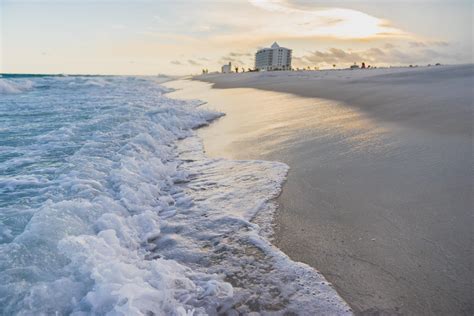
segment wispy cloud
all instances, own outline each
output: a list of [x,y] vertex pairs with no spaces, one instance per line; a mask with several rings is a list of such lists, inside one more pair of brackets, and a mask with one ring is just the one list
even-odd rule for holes
[[249,52],[230,52],[219,59],[219,63],[224,64],[230,62],[231,62],[236,65],[241,66],[248,66],[246,67],[253,65],[253,56],[254,55]]
[[189,58],[188,63],[192,66],[202,66],[202,64],[194,60],[190,59]]
[[409,43],[410,47],[424,47],[433,46],[444,47],[449,46],[449,43],[445,41],[412,41],[410,42]]
[[240,52],[233,52],[229,53],[229,56],[232,57],[247,57],[252,56],[252,54],[248,52],[238,53]]
[[281,0],[248,0],[252,5],[264,11],[281,17],[262,27],[260,31],[269,32],[277,30],[281,33],[286,33],[287,36],[310,37],[319,36],[346,39],[379,38],[385,38],[389,37],[394,38],[407,38],[412,35],[394,26],[387,20],[375,17],[357,10],[338,8],[299,8],[289,1]]

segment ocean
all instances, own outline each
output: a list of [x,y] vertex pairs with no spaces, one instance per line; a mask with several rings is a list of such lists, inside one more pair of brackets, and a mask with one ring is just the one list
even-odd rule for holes
[[279,195],[289,167],[279,162],[253,160],[237,161],[206,157],[195,129],[208,124],[224,114],[201,108],[202,101],[171,99],[165,94],[173,90],[160,84],[170,79],[165,77],[78,76],[3,76],[0,80],[0,314],[36,315],[40,314],[179,315],[201,315],[223,313],[273,312],[278,313],[326,313],[351,314],[350,309],[320,273],[306,265],[293,262],[270,243],[272,217],[276,207],[274,199]]

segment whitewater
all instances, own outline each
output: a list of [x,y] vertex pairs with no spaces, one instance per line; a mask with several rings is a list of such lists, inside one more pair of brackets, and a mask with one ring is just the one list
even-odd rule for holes
[[274,200],[280,193],[288,171],[287,164],[269,161],[233,161],[206,157],[195,129],[208,124],[224,114],[202,109],[198,100],[176,100],[166,96],[172,90],[161,85],[167,77],[54,76],[5,76],[0,79],[0,313],[4,315],[87,315],[165,315],[268,314],[277,315],[352,314],[351,310],[319,272],[304,264],[294,262],[271,244],[272,218],[277,206]]

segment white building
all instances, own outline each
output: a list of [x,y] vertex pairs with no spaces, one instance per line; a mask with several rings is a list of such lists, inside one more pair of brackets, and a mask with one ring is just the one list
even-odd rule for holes
[[283,70],[291,70],[292,50],[287,48],[281,47],[275,42],[270,48],[265,48],[258,50],[255,56],[255,69],[260,71]]
[[222,66],[221,68],[221,72],[224,73],[230,73],[232,72],[232,68],[231,63],[230,61],[228,64]]

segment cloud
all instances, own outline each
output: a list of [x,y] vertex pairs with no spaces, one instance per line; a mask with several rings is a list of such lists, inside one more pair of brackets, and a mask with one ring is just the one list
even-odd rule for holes
[[436,50],[429,48],[427,48],[422,50],[423,55],[424,55],[431,58],[440,58],[444,57],[444,54]]
[[219,63],[224,64],[231,62],[235,65],[238,66],[247,66],[253,65],[254,61],[253,55],[249,52],[230,52],[219,59]]
[[176,65],[182,65],[182,63],[181,62],[177,60],[173,60],[172,62],[171,60],[171,64]]
[[417,41],[413,42],[409,42],[410,47],[424,47],[426,46],[425,43]]
[[248,53],[242,53],[233,52],[229,53],[229,56],[234,57],[250,56],[252,56],[252,54],[247,52]]
[[431,44],[435,46],[445,47],[449,46],[449,43],[445,41],[432,41]]
[[192,66],[202,66],[202,64],[194,60],[190,59],[189,58],[188,63]]
[[430,46],[445,47],[449,46],[449,43],[445,41],[413,41],[408,44],[412,47],[426,47]]
[[374,47],[355,51],[347,49],[333,48],[323,51],[316,50],[300,57],[294,57],[295,62],[300,65],[294,66],[312,66],[317,65],[321,67],[330,67],[333,63],[340,67],[345,67],[351,64],[364,62],[367,64],[383,66],[392,65],[424,64],[438,62],[449,62],[449,60],[455,60],[455,56],[452,56],[441,49],[437,49],[437,44],[430,44],[424,43],[423,45],[408,43],[408,48],[397,48],[392,45],[385,45],[382,47]]
[[345,63],[351,63],[359,61],[364,58],[363,54],[357,52],[347,51],[337,48],[331,48],[326,51],[315,51],[309,54],[298,59],[296,59],[304,63],[318,64],[323,63],[327,64],[338,63],[342,62]]
[[360,11],[350,9],[338,8],[302,8],[298,7],[289,1],[281,0],[248,0],[252,5],[275,16],[273,20],[265,21],[265,26],[260,27],[259,31],[266,33],[277,32],[281,35],[300,37],[330,37],[342,39],[392,38],[409,38],[411,35],[391,25],[389,21],[369,15]]

